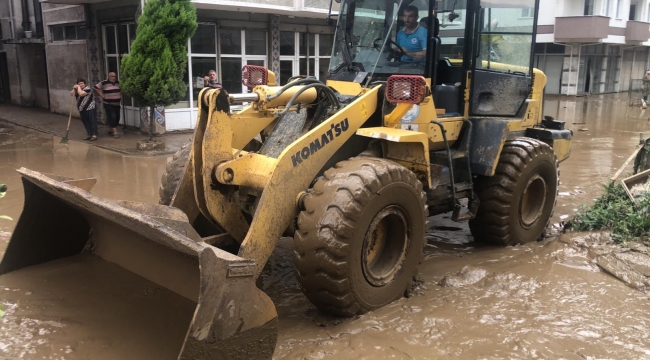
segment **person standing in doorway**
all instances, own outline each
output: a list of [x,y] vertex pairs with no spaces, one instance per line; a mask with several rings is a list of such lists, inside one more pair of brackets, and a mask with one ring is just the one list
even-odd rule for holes
[[216,89],[223,89],[222,84],[219,83],[217,79],[217,74],[215,70],[209,70],[209,75],[204,77],[204,87],[208,87]]
[[117,139],[119,136],[117,128],[120,121],[121,107],[120,108],[121,98],[121,91],[117,77],[115,72],[110,72],[107,79],[95,85],[94,90],[103,100],[103,104],[107,117],[107,121],[110,128],[109,135],[110,135]]
[[97,140],[98,130],[97,130],[96,107],[93,92],[84,79],[79,78],[71,91],[71,95],[74,95],[77,101],[77,107],[82,121],[87,132],[87,137],[83,139],[93,141]]

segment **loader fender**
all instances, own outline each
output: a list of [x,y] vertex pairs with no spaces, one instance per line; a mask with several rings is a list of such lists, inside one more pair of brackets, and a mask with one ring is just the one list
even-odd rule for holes
[[570,155],[573,132],[569,129],[564,129],[562,125],[562,129],[526,128],[525,136],[543,141],[553,148],[553,150],[559,163],[567,159]]
[[431,188],[432,184],[431,171],[429,164],[429,141],[427,133],[386,127],[373,127],[371,128],[362,128],[357,130],[356,134],[362,136],[381,140],[383,157],[394,161],[413,171],[421,182],[426,185],[425,188]]
[[[177,344],[171,358],[185,359],[268,359],[272,356],[277,338],[277,314],[273,303],[255,284],[256,265],[254,261],[231,254],[205,243],[187,222],[187,216],[178,209],[160,205],[107,200],[93,195],[87,191],[73,185],[72,181],[58,181],[37,172],[20,168],[25,194],[25,205],[0,265],[0,275],[10,277],[28,267],[26,274],[32,274],[23,284],[37,283],[41,277],[33,276],[47,262],[71,260],[66,266],[74,266],[75,259],[94,262],[104,267],[115,268],[135,282],[145,282],[151,288],[160,288],[187,306],[182,309],[169,308],[164,311],[189,313],[186,309],[194,307],[193,316],[185,322],[187,330],[178,333],[186,336],[166,340]],[[95,280],[108,277],[96,271],[81,274],[85,283],[95,284]],[[97,296],[91,286],[80,286],[77,290],[82,297]],[[116,284],[116,290],[110,289],[110,293],[132,294],[133,289]],[[133,317],[133,327],[141,329],[147,326],[147,319]],[[123,330],[124,342],[133,341],[128,328]],[[100,313],[107,310],[100,307],[91,310]],[[156,346],[157,341],[152,341],[151,346]]]

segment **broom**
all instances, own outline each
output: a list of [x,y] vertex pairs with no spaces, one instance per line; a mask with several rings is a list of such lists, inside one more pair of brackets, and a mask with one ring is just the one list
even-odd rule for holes
[[72,96],[71,99],[72,99],[69,113],[69,117],[65,136],[61,139],[60,143],[68,144],[68,138],[71,121],[71,117],[72,111],[74,104],[74,96]]

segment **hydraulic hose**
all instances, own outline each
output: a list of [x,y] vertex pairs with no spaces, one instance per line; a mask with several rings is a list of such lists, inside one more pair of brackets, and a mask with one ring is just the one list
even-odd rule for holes
[[285,91],[290,88],[294,86],[305,84],[313,84],[318,83],[323,84],[322,82],[315,78],[306,78],[290,83],[289,83],[284,86],[276,93],[273,95],[269,96],[268,95],[266,100],[269,101],[273,100],[277,98]]
[[337,109],[341,108],[340,103],[336,97],[335,93],[326,85],[321,83],[314,83],[305,86],[297,91],[294,95],[289,101],[283,111],[279,113],[280,116],[284,115],[293,105],[293,102],[305,91],[312,88],[319,88],[325,90],[326,95],[330,100],[335,108]]

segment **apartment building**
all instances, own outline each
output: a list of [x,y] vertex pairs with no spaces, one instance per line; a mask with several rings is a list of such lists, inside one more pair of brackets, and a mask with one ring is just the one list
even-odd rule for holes
[[40,0],[0,0],[0,102],[11,102],[23,106],[49,108],[49,103],[45,56],[44,29]]
[[[192,129],[195,124],[198,93],[203,86],[203,77],[214,68],[225,88],[231,92],[247,91],[241,85],[241,68],[246,64],[267,66],[278,74],[281,82],[297,74],[314,75],[324,80],[328,66],[333,39],[334,27],[326,23],[330,0],[195,0],[199,24],[196,33],[188,43],[188,67],[185,81],[189,86],[185,98],[173,106],[165,108],[164,123],[167,130]],[[3,0],[0,3],[0,18],[11,18],[25,2],[43,18],[38,23],[32,14],[31,27],[33,33],[28,40],[22,25],[15,21],[4,21],[2,29],[7,35],[3,41],[4,52],[0,52],[0,68],[9,69],[8,90],[12,102],[20,105],[45,107],[54,112],[68,114],[70,106],[70,89],[77,77],[83,77],[93,84],[105,78],[108,72],[115,71],[120,76],[120,58],[129,53],[135,36],[137,21],[143,6],[144,0],[39,0],[9,0],[16,6],[3,9]],[[50,104],[39,102],[31,104],[17,99],[20,89],[14,85],[23,81],[14,76],[16,64],[21,64],[34,55],[36,51],[16,62],[17,57],[11,54],[28,48],[25,44],[40,46],[42,66],[50,71],[30,76],[48,88],[45,97]],[[129,97],[124,100],[127,125],[139,126],[141,113],[139,106]]]
[[[546,93],[551,94],[578,95],[609,93],[628,90],[632,79],[641,79],[646,69],[650,68],[649,56],[650,36],[650,1],[644,0],[540,0],[540,7],[537,30],[536,67],[544,71],[548,77]],[[522,12],[522,16],[529,15]]]

